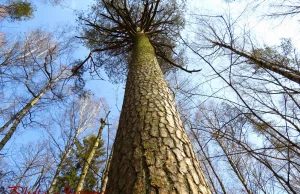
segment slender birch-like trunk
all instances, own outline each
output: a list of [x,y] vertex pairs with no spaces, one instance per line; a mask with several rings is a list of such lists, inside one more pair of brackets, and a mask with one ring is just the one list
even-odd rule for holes
[[106,193],[113,194],[171,194],[212,194],[206,181],[198,160],[194,152],[190,141],[183,126],[180,116],[176,108],[175,103],[158,63],[154,50],[147,36],[143,32],[138,32],[135,38],[126,86],[125,95],[118,129],[114,145],[114,152],[109,171]]
[[102,132],[105,126],[105,120],[101,119],[101,125],[99,130],[94,144],[85,162],[84,161],[84,166],[80,175],[79,181],[75,190],[75,193],[79,193],[83,188],[83,185],[87,174],[89,169],[90,164],[99,145],[100,144]]
[[11,119],[3,126],[2,126],[0,130],[3,131],[6,129],[4,128],[8,128],[11,123],[12,125],[9,130],[5,135],[1,141],[0,144],[0,150],[2,150],[6,143],[9,141],[13,134],[16,130],[19,124],[23,118],[30,110],[41,98],[51,86],[51,84],[54,82],[49,82],[39,94],[31,99],[26,105],[24,108],[23,108],[15,115],[13,120]]
[[[199,139],[196,134],[193,130],[192,128],[191,130],[190,130],[202,153],[205,159],[208,163],[208,164],[217,180],[222,190],[223,194],[227,194],[225,187],[221,179],[215,169],[213,164],[212,163],[212,162],[208,156],[207,156],[205,151]],[[215,184],[212,181],[210,182],[213,184]]]
[[48,168],[43,167],[41,172],[39,176],[36,180],[34,184],[31,188],[30,191],[33,192],[39,187],[44,176],[49,170],[54,163],[53,161],[52,164],[48,166]]
[[72,141],[68,147],[66,148],[65,152],[61,158],[60,162],[57,168],[56,169],[54,176],[52,180],[51,185],[48,191],[49,194],[52,193],[54,193],[54,189],[56,185],[58,177],[59,174],[62,168],[65,161],[69,155],[72,149],[72,148],[76,141],[79,134],[79,129],[77,129],[76,133]]
[[113,154],[113,150],[112,148],[109,158],[107,160],[105,168],[103,171],[102,175],[101,182],[100,194],[105,194],[106,190],[106,188],[108,180],[108,174],[110,166],[111,160]]
[[222,143],[220,139],[216,138],[216,140],[224,153],[226,156],[227,160],[228,160],[230,165],[237,176],[238,178],[241,182],[248,194],[253,194],[246,181],[245,178],[238,168],[234,163],[234,161],[230,158],[228,153],[226,149]]

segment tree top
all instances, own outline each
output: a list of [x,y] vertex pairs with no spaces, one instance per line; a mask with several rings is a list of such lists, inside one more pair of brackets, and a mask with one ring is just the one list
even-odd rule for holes
[[[117,80],[123,75],[127,75],[127,65],[130,58],[135,36],[138,32],[144,33],[149,39],[154,48],[162,70],[166,72],[175,66],[181,68],[183,65],[182,53],[176,48],[180,31],[184,28],[185,19],[184,21],[185,1],[183,0],[142,0],[138,1],[134,0],[98,0],[92,5],[88,14],[80,14],[79,21],[82,27],[81,36],[77,37],[83,40],[85,45],[92,50],[89,58],[91,61],[91,68],[100,67],[104,67],[109,76],[117,76]],[[97,53],[93,58],[92,53]]]

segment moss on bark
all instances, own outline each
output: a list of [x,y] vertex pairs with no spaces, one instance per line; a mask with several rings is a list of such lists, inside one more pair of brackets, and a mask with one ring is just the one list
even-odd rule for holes
[[209,194],[211,193],[205,179],[197,158],[193,150],[177,111],[173,98],[159,66],[155,54],[154,49],[146,35],[142,33],[138,33],[135,39],[127,80],[125,94],[118,131],[115,139],[114,150],[108,177],[107,192],[111,194],[145,194],[172,193],[176,194],[195,193]]

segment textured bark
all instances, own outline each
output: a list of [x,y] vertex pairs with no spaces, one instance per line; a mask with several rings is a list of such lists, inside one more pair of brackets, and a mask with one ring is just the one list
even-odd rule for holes
[[113,194],[165,194],[169,193],[176,194],[186,194],[190,193],[197,194],[211,194],[210,190],[206,182],[198,160],[194,152],[175,106],[174,100],[171,94],[157,61],[154,50],[147,37],[141,33],[137,33],[135,41],[131,61],[129,65],[129,72],[127,80],[124,100],[118,129],[114,145],[114,151],[109,172],[106,193]]
[[97,148],[98,148],[100,143],[102,132],[105,126],[105,121],[101,119],[101,125],[97,135],[96,140],[86,160],[84,164],[84,166],[80,175],[79,181],[75,190],[75,193],[80,192],[83,188],[84,182],[89,169],[89,167],[94,156]]

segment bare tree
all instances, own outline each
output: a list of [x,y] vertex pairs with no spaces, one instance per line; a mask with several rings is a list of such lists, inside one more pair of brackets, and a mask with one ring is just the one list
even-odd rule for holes
[[[190,73],[197,72],[201,70],[189,70],[185,68],[180,52],[175,51],[176,41],[184,23],[183,13],[184,2],[179,1],[149,0],[136,2],[123,0],[121,1],[99,0],[91,8],[91,14],[79,18],[82,23],[83,33],[80,37],[91,50],[90,54],[83,62],[90,60],[92,65],[92,70],[98,70],[99,65],[105,68],[111,78],[116,78],[120,80],[121,75],[127,75],[125,96],[117,134],[115,139],[112,158],[108,175],[107,192],[114,193],[211,193],[180,118],[175,105],[174,100],[162,74],[175,67]],[[83,63],[75,70],[79,69],[85,64]]]
[[76,97],[72,102],[70,102],[67,108],[59,118],[55,119],[61,131],[61,138],[63,138],[63,148],[60,144],[52,134],[51,130],[54,126],[47,130],[50,137],[55,146],[58,148],[59,152],[58,164],[51,182],[48,193],[53,193],[55,189],[59,174],[65,162],[76,142],[81,137],[79,137],[82,133],[86,133],[87,130],[93,129],[97,124],[99,119],[100,113],[106,109],[106,104],[104,100],[95,101],[92,96],[86,95],[88,96],[82,97],[78,100]]
[[[211,88],[211,93],[203,93],[191,90],[187,92],[186,96],[193,97],[198,97],[198,100],[190,100],[194,107],[193,111],[202,116],[194,118],[190,116],[187,123],[190,127],[192,136],[199,134],[195,140],[199,153],[203,153],[200,160],[207,161],[206,165],[217,169],[220,164],[226,165],[231,169],[219,174],[207,170],[211,179],[216,179],[215,188],[217,193],[219,182],[217,175],[224,184],[225,189],[229,192],[233,186],[223,181],[224,174],[234,174],[240,184],[235,190],[239,189],[246,193],[255,193],[259,192],[266,193],[299,193],[299,187],[295,184],[298,180],[299,170],[299,139],[300,135],[299,126],[300,121],[299,114],[299,81],[300,75],[297,49],[293,45],[291,39],[282,39],[281,45],[261,46],[251,37],[251,31],[237,24],[243,15],[238,15],[235,19],[230,15],[200,15],[194,15],[199,25],[198,30],[194,32],[197,40],[193,41],[182,37],[182,41],[188,46],[193,55],[203,62],[203,71],[207,72],[201,82],[207,84],[202,86]],[[217,105],[210,107],[206,104],[208,100]],[[252,167],[259,166],[258,170]],[[218,153],[211,150],[217,149]],[[201,100],[201,103],[194,103]],[[212,160],[221,162],[211,162]]]
[[[6,189],[8,189],[8,186],[21,186],[28,191],[33,191],[34,189],[38,189],[40,185],[44,184],[43,178],[49,171],[54,163],[54,161],[47,145],[47,141],[43,140],[38,142],[29,142],[19,148],[15,152],[11,152],[11,156],[7,156],[2,160],[7,162],[5,169],[10,170],[13,174],[13,178],[8,182],[2,185]],[[33,180],[37,180],[33,185]],[[0,178],[3,180],[3,177]]]
[[[0,143],[0,151],[11,137],[16,130],[22,120],[31,110],[44,96],[51,100],[59,100],[63,99],[64,95],[68,94],[70,90],[65,86],[64,81],[72,75],[70,64],[65,64],[59,63],[59,61],[71,47],[68,43],[62,44],[51,40],[51,34],[40,31],[35,31],[27,36],[23,44],[17,43],[13,43],[11,49],[4,49],[3,55],[3,62],[0,67],[2,72],[1,76],[3,81],[7,87],[5,93],[10,94],[10,101],[6,102],[11,106],[11,100],[20,98],[15,94],[18,94],[18,90],[23,91],[22,96],[22,103],[16,105],[16,107],[7,107],[6,104],[2,104],[3,110],[2,108],[4,122],[1,127],[0,132],[5,134]],[[9,113],[10,108],[15,109],[13,114]],[[13,85],[11,84],[16,84],[13,90],[8,89]],[[5,111],[10,114],[5,115]],[[70,60],[65,62],[70,63]]]

